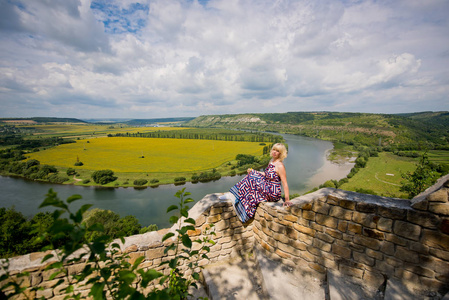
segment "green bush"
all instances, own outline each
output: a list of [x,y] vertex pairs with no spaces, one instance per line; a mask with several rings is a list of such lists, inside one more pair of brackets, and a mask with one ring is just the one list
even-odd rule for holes
[[114,172],[111,170],[105,169],[107,170],[101,170],[93,172],[94,173],[90,176],[93,178],[94,182],[103,185],[114,181],[118,178],[115,176],[114,177]]
[[73,168],[68,168],[66,172],[68,176],[71,176],[76,174],[76,170]]
[[138,186],[142,186],[147,184],[148,182],[148,180],[144,179],[137,179],[133,181],[134,185]]

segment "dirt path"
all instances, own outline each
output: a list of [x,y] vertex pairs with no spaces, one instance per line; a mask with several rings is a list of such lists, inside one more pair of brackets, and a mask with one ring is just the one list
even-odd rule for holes
[[375,176],[376,179],[381,182],[384,183],[396,186],[402,186],[399,184],[392,183],[379,179],[378,177],[378,173],[376,173]]

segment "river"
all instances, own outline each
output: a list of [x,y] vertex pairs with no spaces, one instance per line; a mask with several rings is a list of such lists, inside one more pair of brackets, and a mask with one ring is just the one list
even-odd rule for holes
[[[244,176],[224,177],[217,181],[205,183],[187,183],[181,186],[169,185],[162,185],[156,188],[137,189],[133,188],[117,188],[85,187],[70,185],[63,185],[42,183],[16,178],[0,176],[0,207],[13,207],[27,216],[31,216],[44,209],[38,208],[50,188],[57,192],[62,200],[74,194],[82,195],[82,199],[75,202],[72,208],[74,210],[87,203],[93,204],[93,207],[112,210],[121,216],[132,215],[136,216],[142,226],[147,226],[154,223],[160,228],[170,227],[165,209],[172,204],[177,204],[179,199],[174,196],[177,191],[185,187],[195,201],[201,200],[206,194],[226,192]],[[288,157],[284,161],[286,168],[290,194],[303,194],[327,180],[332,179],[339,179],[345,177],[351,168],[351,164],[341,165],[330,164],[326,159],[326,154],[333,146],[331,142],[293,135],[284,135],[284,137],[289,147]]]

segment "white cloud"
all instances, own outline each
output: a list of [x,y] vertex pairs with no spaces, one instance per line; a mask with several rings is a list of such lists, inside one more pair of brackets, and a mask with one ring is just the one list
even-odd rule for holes
[[399,1],[389,2],[367,1],[260,1],[212,0],[200,3],[196,0],[96,1],[81,0],[59,1],[54,0],[14,1],[0,0],[1,13],[9,22],[0,21],[0,101],[2,108],[1,117],[63,114],[72,117],[124,117],[147,118],[247,112],[280,112],[306,110],[327,110],[381,112],[400,112],[424,110],[449,110],[448,104],[444,100],[448,92],[447,68],[449,61],[448,17],[443,13],[449,8],[447,1]]

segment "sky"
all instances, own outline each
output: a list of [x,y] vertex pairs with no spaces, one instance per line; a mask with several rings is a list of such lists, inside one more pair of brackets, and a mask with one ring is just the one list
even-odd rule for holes
[[277,113],[300,111],[328,111],[382,113],[398,113],[449,110],[449,0],[439,0],[208,0],[0,0],[0,118],[56,117],[87,118],[154,118],[193,117],[212,114]]

